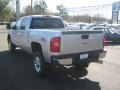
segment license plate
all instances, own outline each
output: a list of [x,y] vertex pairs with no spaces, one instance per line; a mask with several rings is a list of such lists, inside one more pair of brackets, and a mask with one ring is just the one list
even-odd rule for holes
[[88,54],[82,54],[81,56],[80,54],[80,59],[84,59],[88,58]]

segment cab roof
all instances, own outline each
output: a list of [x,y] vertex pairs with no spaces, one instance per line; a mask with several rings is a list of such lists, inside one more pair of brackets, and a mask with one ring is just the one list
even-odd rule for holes
[[33,18],[38,17],[43,18],[47,17],[46,18],[48,17],[49,18],[62,18],[60,16],[48,15],[28,15]]

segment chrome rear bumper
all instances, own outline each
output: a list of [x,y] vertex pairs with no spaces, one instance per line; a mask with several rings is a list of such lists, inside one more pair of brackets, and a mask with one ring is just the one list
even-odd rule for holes
[[[55,55],[51,57],[51,63],[55,64],[56,65],[73,65],[86,62],[93,62],[105,57],[107,52],[106,50],[102,51],[104,50],[97,50],[99,51],[94,51],[79,53],[70,54],[64,55],[56,55],[58,56]],[[80,55],[82,54],[88,54],[88,58],[84,59],[80,59]]]

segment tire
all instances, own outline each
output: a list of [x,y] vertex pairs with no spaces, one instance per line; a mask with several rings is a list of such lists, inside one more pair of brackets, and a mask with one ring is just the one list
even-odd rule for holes
[[33,58],[34,70],[37,75],[41,77],[45,76],[45,74],[48,68],[47,65],[44,60],[42,53],[40,51],[36,51],[33,56]]
[[16,46],[12,43],[10,37],[8,40],[8,47],[10,52],[12,53],[16,52],[15,51]]

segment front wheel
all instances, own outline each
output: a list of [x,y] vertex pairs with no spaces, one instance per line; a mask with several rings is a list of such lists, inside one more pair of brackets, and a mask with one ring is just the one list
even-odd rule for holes
[[16,47],[11,41],[11,39],[8,39],[8,45],[9,51],[13,53],[14,51],[15,53],[15,49]]

